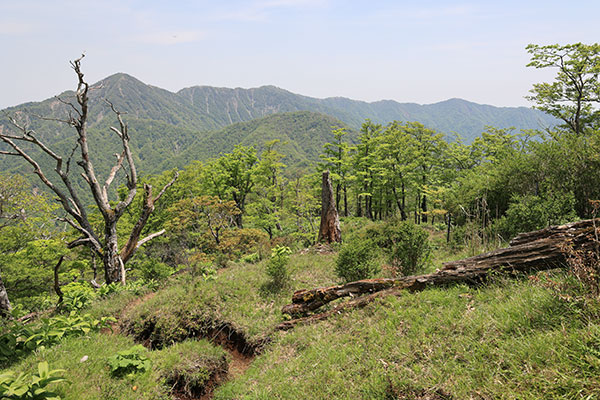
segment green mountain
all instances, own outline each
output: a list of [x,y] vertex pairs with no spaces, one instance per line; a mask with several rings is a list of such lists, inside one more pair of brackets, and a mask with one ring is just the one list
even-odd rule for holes
[[177,94],[186,98],[199,114],[208,115],[217,123],[226,125],[249,120],[280,112],[311,111],[333,116],[354,129],[359,129],[365,119],[370,119],[374,122],[386,124],[394,120],[405,121],[418,121],[429,127],[448,134],[458,133],[468,142],[480,134],[489,125],[501,128],[514,127],[518,129],[539,129],[554,125],[556,121],[542,112],[524,107],[497,107],[474,103],[459,99],[452,99],[433,104],[423,105],[412,103],[403,103],[387,100],[370,103],[338,97],[319,99],[298,95],[273,86],[266,86],[250,89],[232,89],[197,86],[180,90]]
[[[279,139],[283,143],[279,149],[287,155],[286,164],[315,162],[324,142],[330,140],[330,127],[345,125],[356,131],[367,118],[383,124],[393,120],[419,121],[442,132],[459,134],[469,141],[484,130],[485,125],[522,128],[542,128],[553,124],[553,119],[538,111],[525,108],[501,108],[454,99],[428,105],[382,101],[370,103],[342,98],[317,99],[299,95],[271,86],[248,89],[234,89],[199,86],[183,89],[176,93],[146,84],[126,74],[118,73],[91,86],[89,130],[91,146],[102,149],[94,154],[100,172],[106,173],[113,161],[113,155],[118,149],[118,143],[108,129],[115,119],[104,99],[109,99],[120,111],[128,113],[125,118],[130,127],[132,145],[140,170],[146,173],[156,173],[168,168],[179,167],[194,159],[203,160],[231,150],[235,144],[262,146],[266,140]],[[37,115],[53,118],[63,118],[71,110],[55,97],[41,102],[27,103],[4,110],[8,114],[22,116],[41,139],[64,154],[69,154],[76,142],[70,127],[60,123],[33,117]],[[22,169],[22,164],[14,158],[0,156],[0,171]],[[74,95],[71,90],[58,95],[62,100],[73,101]],[[5,117],[0,117],[0,125],[8,125]],[[42,164],[51,167],[51,160],[45,159]]]
[[[332,128],[346,126],[342,122],[330,116],[306,111],[296,111],[298,112],[281,113],[275,114],[245,122],[236,123],[206,135],[202,135],[173,161],[178,165],[185,165],[196,159],[207,159],[217,154],[231,152],[235,145],[253,146],[260,150],[265,142],[277,139],[281,141],[276,150],[286,155],[282,162],[293,166],[308,165],[319,160],[324,144],[330,141]],[[357,138],[357,131],[350,130],[349,140]]]

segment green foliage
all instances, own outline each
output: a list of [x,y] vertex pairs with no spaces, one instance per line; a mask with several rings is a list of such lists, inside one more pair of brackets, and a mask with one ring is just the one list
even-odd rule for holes
[[335,271],[338,277],[342,278],[348,282],[370,278],[380,271],[380,266],[378,261],[379,255],[377,245],[372,239],[356,237],[343,243],[336,260]]
[[287,268],[289,261],[289,257],[292,252],[290,248],[286,246],[275,246],[271,252],[271,257],[266,266],[267,275],[270,277],[272,286],[278,289],[286,285],[289,279],[289,274]]
[[531,44],[527,46],[527,51],[532,55],[531,62],[526,66],[538,68],[554,68],[558,70],[554,82],[535,84],[531,92],[530,100],[536,103],[535,107],[563,121],[563,128],[577,134],[584,134],[600,127],[600,112],[592,103],[599,103],[598,94],[600,90],[600,82],[598,78],[600,74],[600,45],[597,43],[589,45],[577,43],[564,45],[549,45],[543,46]]
[[132,268],[135,269],[135,276],[139,277],[144,282],[156,281],[157,282],[162,282],[174,273],[174,269],[165,263],[156,260],[149,257],[139,257],[135,260],[132,260]]
[[239,261],[247,263],[251,264],[255,264],[259,262],[261,258],[259,253],[257,252],[253,253],[251,253],[241,257]]
[[111,294],[120,292],[123,288],[123,286],[121,283],[113,282],[114,283],[102,285],[101,287],[97,289],[96,293],[98,297],[103,298],[109,297]]
[[408,221],[403,221],[391,220],[384,223],[371,225],[366,228],[365,235],[377,246],[383,249],[387,256],[389,262],[403,274],[408,275],[421,271],[428,261],[431,251],[431,246],[429,242],[429,234],[423,228]]
[[533,195],[515,196],[511,199],[511,203],[507,210],[505,215],[496,222],[495,227],[500,234],[507,240],[522,232],[526,232],[544,228],[550,225],[555,225],[576,220],[577,216],[574,209],[575,203],[575,199],[572,193],[566,193],[555,192],[551,197],[543,198]]
[[73,311],[78,311],[88,306],[96,296],[96,294],[91,286],[86,282],[72,282],[60,288],[64,294],[63,301],[59,306],[59,310],[69,313]]
[[149,351],[141,345],[136,345],[128,349],[120,351],[108,358],[107,362],[110,368],[111,375],[115,377],[132,376],[137,373],[144,372],[150,369],[151,363],[146,354]]
[[8,400],[60,400],[61,398],[55,393],[46,388],[49,384],[62,382],[66,380],[64,377],[58,375],[64,372],[64,370],[49,370],[47,361],[38,363],[38,373],[30,375],[23,373],[16,375],[10,371],[0,374],[0,398]]
[[[21,244],[21,248],[14,252],[10,251],[0,254],[0,265],[3,280],[9,294],[17,301],[29,309],[38,309],[45,305],[44,298],[52,293],[53,269],[60,257],[69,253],[65,245],[61,240],[53,239],[36,239]],[[72,271],[78,269],[78,265],[67,259],[63,264],[62,271]]]
[[11,361],[37,349],[52,346],[67,337],[86,335],[92,332],[98,331],[117,321],[112,317],[103,317],[100,319],[93,318],[90,314],[79,315],[72,312],[68,315],[62,315],[41,319],[40,323],[34,326],[30,326],[14,320],[0,336],[0,361]]

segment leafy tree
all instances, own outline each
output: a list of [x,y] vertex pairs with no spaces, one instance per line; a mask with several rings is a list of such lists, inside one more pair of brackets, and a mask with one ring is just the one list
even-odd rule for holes
[[[6,289],[2,277],[7,271],[7,267],[13,267],[7,260],[13,253],[22,249],[33,239],[49,238],[53,224],[47,222],[51,215],[52,211],[56,209],[55,205],[51,204],[47,196],[43,193],[33,189],[23,177],[18,175],[0,175],[0,301],[0,315],[4,315],[10,311],[11,307]],[[23,278],[18,271],[12,269],[11,272],[17,275],[9,277],[8,282]]]
[[258,158],[256,151],[253,147],[236,146],[233,152],[222,156],[208,165],[204,171],[209,190],[209,194],[215,195],[222,199],[231,198],[241,212],[235,216],[235,220],[236,224],[239,228],[243,228],[243,215],[246,210],[247,197],[252,192],[255,182],[255,175],[256,165]]
[[565,122],[562,127],[577,134],[584,134],[599,127],[598,119],[600,115],[600,111],[593,105],[600,103],[600,83],[598,79],[600,72],[600,45],[596,43],[591,45],[576,43],[561,46],[557,44],[543,46],[531,44],[526,47],[527,51],[531,54],[531,62],[526,66],[538,68],[554,68],[559,69],[554,82],[535,84],[528,99],[536,103],[535,107]]
[[251,205],[254,225],[265,230],[269,236],[269,238],[273,238],[273,234],[275,229],[282,231],[281,219],[281,215],[285,198],[285,184],[281,175],[282,169],[286,167],[281,161],[284,155],[275,150],[275,146],[279,143],[279,139],[265,143],[265,147],[256,166],[255,173],[255,187],[256,197]]
[[[371,219],[374,218],[372,210],[374,189],[376,176],[375,175],[374,161],[376,156],[376,138],[382,133],[382,126],[379,124],[373,124],[370,120],[366,120],[361,129],[359,137],[359,142],[356,146],[353,156],[353,164],[358,187],[357,200],[357,216],[365,216]],[[364,215],[363,212],[363,199],[364,201]]]

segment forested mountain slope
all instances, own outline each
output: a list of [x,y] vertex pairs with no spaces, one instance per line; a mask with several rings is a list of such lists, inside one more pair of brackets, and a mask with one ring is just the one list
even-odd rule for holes
[[[284,144],[280,150],[288,156],[287,163],[316,161],[321,145],[327,141],[331,127],[345,125],[357,130],[367,117],[377,123],[386,123],[393,120],[418,121],[447,134],[458,133],[468,142],[488,125],[500,127],[541,128],[551,125],[553,120],[541,112],[525,108],[498,108],[455,99],[428,105],[382,101],[370,103],[342,98],[317,99],[299,95],[271,86],[248,89],[233,89],[199,86],[183,89],[175,93],[146,84],[126,74],[118,73],[94,84],[90,93],[89,125],[94,151],[100,171],[107,171],[117,147],[110,143],[118,144],[110,135],[109,126],[117,122],[104,99],[110,100],[118,110],[127,113],[124,118],[130,126],[133,147],[141,171],[152,174],[171,167],[181,167],[193,159],[203,160],[231,150],[238,143],[260,147],[268,140],[278,139]],[[37,137],[66,154],[73,148],[75,141],[69,127],[63,124],[34,117],[65,118],[70,109],[55,97],[44,101],[27,103],[4,110],[9,114],[20,116],[37,133]],[[0,171],[21,169],[18,159],[3,157],[0,161]],[[58,96],[63,100],[72,101],[73,91],[67,91]],[[7,125],[6,116],[1,116],[0,125]]]

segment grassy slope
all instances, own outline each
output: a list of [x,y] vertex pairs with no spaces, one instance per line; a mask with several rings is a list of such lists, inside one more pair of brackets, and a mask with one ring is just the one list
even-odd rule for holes
[[[290,332],[274,333],[271,328],[282,319],[280,307],[289,300],[293,289],[335,283],[332,255],[294,255],[291,262],[292,282],[290,287],[277,294],[260,291],[267,279],[263,264],[236,264],[222,271],[214,282],[182,275],[178,282],[162,290],[144,302],[130,304],[124,314],[124,323],[138,333],[150,319],[156,324],[152,339],[166,344],[184,339],[193,330],[210,320],[228,321],[246,333],[251,342],[270,334],[272,340],[245,373],[217,389],[216,399],[270,399],[274,398],[357,399],[418,398],[425,393],[449,394],[456,399],[533,399],[546,398],[591,399],[600,398],[600,321],[583,318],[581,309],[557,298],[550,289],[530,283],[527,279],[508,280],[498,279],[486,286],[475,288],[464,286],[430,289],[423,292],[388,298],[369,306],[314,325],[299,327]],[[77,381],[93,382],[86,389],[73,386],[65,392],[86,393],[85,398],[106,398],[106,390],[122,391],[124,399],[129,398],[132,382],[120,381],[108,377],[100,359],[131,345],[131,338],[100,335],[92,338],[71,339],[57,347],[29,356],[17,369],[28,369],[41,359],[48,359],[52,368],[67,368]],[[163,396],[164,385],[150,373],[136,382],[139,398],[149,399]],[[126,298],[116,297],[98,306],[94,313],[119,315]],[[98,363],[92,370],[77,361],[86,353]],[[104,382],[104,392],[97,392],[98,382]]]

